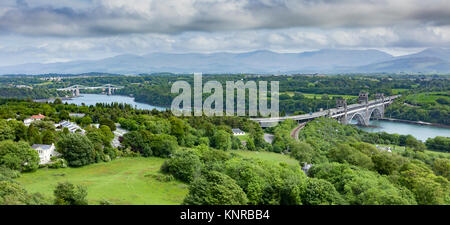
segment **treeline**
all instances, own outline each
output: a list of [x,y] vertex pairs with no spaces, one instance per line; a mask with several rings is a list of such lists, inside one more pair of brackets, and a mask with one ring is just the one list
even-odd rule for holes
[[0,90],[0,98],[6,98],[27,99],[44,99],[52,97],[63,97],[68,93],[55,90],[56,89],[40,88],[21,88],[5,87],[1,87]]
[[[446,125],[450,125],[450,108],[449,97],[447,96],[445,97],[439,98],[432,102],[426,102],[428,103],[420,102],[412,102],[408,101],[403,97],[397,100],[392,104],[386,108],[385,115],[389,117],[400,119],[415,121],[423,121],[433,123],[437,123]],[[404,105],[404,102],[409,103]]]

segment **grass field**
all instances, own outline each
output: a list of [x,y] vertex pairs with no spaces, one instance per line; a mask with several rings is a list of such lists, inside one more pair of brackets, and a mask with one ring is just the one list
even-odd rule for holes
[[407,100],[416,104],[430,103],[434,102],[439,98],[444,98],[448,100],[450,100],[450,93],[446,92],[427,92],[423,93],[415,94],[407,96]]
[[267,161],[278,164],[280,162],[284,162],[289,165],[299,165],[298,161],[292,158],[287,155],[283,155],[278,153],[270,152],[247,151],[246,151],[231,151],[245,158],[252,158],[259,159]]
[[[188,185],[178,181],[162,182],[153,177],[147,175],[156,175],[160,174],[159,170],[165,159],[153,157],[148,158],[138,157],[136,158],[121,158],[105,163],[99,163],[86,166],[80,168],[40,169],[35,172],[21,174],[23,175],[15,180],[20,183],[26,188],[29,193],[34,193],[38,192],[50,199],[53,198],[53,191],[58,183],[67,181],[77,185],[83,185],[87,187],[89,204],[98,204],[102,201],[106,200],[113,204],[154,205],[169,205],[181,204],[188,192]],[[286,155],[270,152],[238,151],[230,151],[243,157],[259,159],[275,163],[285,162],[289,165],[299,165],[298,161]]]
[[158,174],[164,159],[155,157],[147,158],[138,157],[140,158],[125,158],[117,159],[107,163],[100,163],[78,168],[46,169],[41,169],[32,173],[26,173],[16,180],[20,183],[31,193],[37,192],[41,193],[49,198],[53,196],[53,191],[58,182],[70,181],[74,184],[81,184],[87,186],[89,204],[99,204],[100,201],[105,200],[109,201],[113,204],[146,204],[155,205],[178,204],[182,202],[188,191],[187,184],[178,181],[162,182],[157,180],[153,177],[145,175]]
[[[391,149],[393,152],[402,153],[405,151],[405,146],[391,145],[378,144],[378,146],[387,147],[391,147]],[[424,153],[432,155],[437,156],[448,158],[450,158],[450,153],[436,151],[428,150],[424,150]]]
[[399,94],[409,91],[409,89],[403,89],[400,88],[396,89],[392,89],[392,93],[395,94]]

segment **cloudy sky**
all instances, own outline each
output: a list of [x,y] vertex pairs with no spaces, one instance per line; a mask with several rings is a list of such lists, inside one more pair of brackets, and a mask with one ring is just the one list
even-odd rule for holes
[[400,55],[416,52],[428,47],[450,47],[450,5],[448,0],[280,0],[57,0],[0,0],[0,66],[34,62],[44,63],[88,59],[97,59],[122,54],[144,54],[154,52],[200,52],[204,53],[217,52],[240,52],[266,49],[279,52],[298,52],[328,48],[349,49],[379,49],[395,55]]

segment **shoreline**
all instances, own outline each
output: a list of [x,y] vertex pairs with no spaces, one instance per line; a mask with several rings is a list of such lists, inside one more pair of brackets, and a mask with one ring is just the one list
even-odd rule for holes
[[400,119],[392,118],[381,118],[377,120],[385,121],[398,122],[399,122],[403,123],[419,125],[430,126],[443,128],[447,128],[450,129],[450,127],[449,125],[434,123],[419,121],[413,121]]

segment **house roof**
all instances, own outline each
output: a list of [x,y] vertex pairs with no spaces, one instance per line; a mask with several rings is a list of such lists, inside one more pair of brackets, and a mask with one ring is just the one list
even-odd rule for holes
[[238,128],[234,129],[232,129],[232,132],[234,133],[238,133],[245,132],[243,131]]
[[35,150],[39,148],[40,149],[44,150],[48,150],[52,148],[52,145],[36,144],[34,144],[30,147],[34,149],[35,149]]
[[43,115],[39,113],[38,115],[32,115],[31,118],[36,119],[41,119],[45,118],[45,115]]

